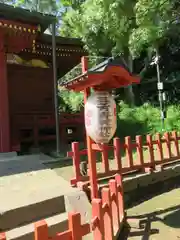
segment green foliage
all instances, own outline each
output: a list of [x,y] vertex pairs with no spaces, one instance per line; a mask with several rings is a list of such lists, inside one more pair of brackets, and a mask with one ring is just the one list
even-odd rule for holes
[[78,93],[71,91],[66,90],[62,90],[59,92],[60,104],[60,111],[67,112],[78,112],[82,110],[83,106],[83,95],[82,93]]
[[[118,38],[118,42],[119,50],[123,44],[127,44],[127,40],[123,35],[127,30],[127,25],[125,17],[126,17],[124,12],[121,23],[117,17],[116,17],[118,12],[116,11],[116,7],[118,7],[118,3],[95,0],[88,0],[81,5],[79,9],[75,10],[69,10],[66,14],[63,19],[63,23],[60,30],[62,35],[68,36],[72,36],[81,37],[85,44],[85,45],[89,52],[102,55],[111,54],[111,52],[115,43],[114,40]],[[123,12],[121,10],[121,15]]]
[[53,0],[16,0],[15,2],[15,6],[18,6],[29,9],[32,11],[32,10],[41,12],[46,13],[51,13],[58,10],[58,7],[59,1]]
[[142,50],[158,44],[160,40],[164,37],[171,26],[174,18],[174,11],[172,11],[174,5],[174,1],[168,0],[115,0],[117,1],[109,0],[87,0],[80,5],[78,9],[69,9],[63,18],[63,22],[60,30],[62,35],[69,36],[81,37],[84,42],[87,49],[91,52],[97,54],[115,54],[128,55],[129,49],[134,56],[139,55]]
[[[120,102],[117,106],[117,133],[116,135],[122,138],[126,136],[131,136],[133,139],[137,135],[145,135],[150,134],[154,135],[158,132],[173,131],[173,130],[180,131],[180,105],[172,105],[167,108],[167,117],[165,121],[165,129],[162,129],[162,123],[160,117],[160,112],[159,108],[153,106],[147,103],[139,107],[132,108],[123,102]],[[83,94],[79,93],[70,92],[66,90],[61,90],[60,97],[60,101],[61,111],[70,112],[78,112],[83,110]]]
[[134,56],[138,55],[144,48],[145,47],[151,47],[156,48],[163,39],[169,30],[170,27],[172,23],[172,19],[173,17],[172,13],[173,5],[171,0],[138,0],[135,6],[136,29],[133,29],[132,34],[129,41],[131,51]]
[[168,110],[168,117],[166,121],[166,129],[169,131],[175,130],[179,131],[180,129],[180,105],[173,105],[169,107]]
[[141,107],[131,108],[127,105],[123,103],[120,103],[119,107],[118,116],[118,124],[117,135],[120,137],[130,136],[134,137],[137,135],[143,135],[152,134],[152,135],[158,132],[171,131],[175,130],[180,131],[180,105],[173,105],[168,107],[167,112],[167,118],[165,121],[165,129],[162,129],[162,124],[160,118],[160,113],[159,108],[152,107],[150,104],[145,104]]
[[[176,19],[177,14],[174,10],[174,0],[115,0],[87,0],[77,8],[70,8],[64,15],[62,19],[62,24],[60,30],[60,35],[71,37],[78,37],[82,39],[88,52],[92,55],[111,56],[119,55],[123,57],[131,72],[134,66],[133,59],[141,56],[142,52],[146,53],[144,57],[144,65],[135,73],[142,77],[143,77],[151,61],[155,51],[153,50],[158,50],[160,46],[167,36],[169,32],[178,28],[174,23],[174,19]],[[126,100],[131,105],[135,104],[133,90],[130,85],[130,87],[126,89]]]

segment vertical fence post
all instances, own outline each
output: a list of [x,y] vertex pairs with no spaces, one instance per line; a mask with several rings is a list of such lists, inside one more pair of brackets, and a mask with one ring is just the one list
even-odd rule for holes
[[35,228],[35,233],[34,231],[35,237],[34,235],[34,240],[47,240],[49,239],[48,234],[48,227],[46,222],[44,221],[46,220],[42,220],[42,221],[37,222],[34,224]]
[[92,201],[92,227],[94,240],[104,240],[104,227],[103,214],[102,203],[101,199],[96,199],[95,197]]
[[177,133],[178,132],[174,131],[173,130],[172,135],[174,141],[175,149],[175,153],[176,157],[179,157],[180,154],[178,140]]
[[2,233],[0,233],[0,240],[6,240],[6,236],[4,232]]
[[75,173],[75,177],[78,183],[78,181],[79,181],[81,177],[80,168],[80,157],[79,146],[79,142],[73,142],[72,145],[72,151],[73,155],[72,156],[74,169]]
[[166,141],[167,153],[168,154],[167,158],[169,161],[172,155],[171,150],[171,148],[170,136],[169,132],[166,132],[164,135]]
[[125,147],[126,151],[126,155],[128,163],[128,167],[132,168],[133,166],[133,160],[132,149],[131,142],[131,138],[132,137],[129,136],[125,137],[125,141],[126,149]]
[[143,167],[144,163],[143,148],[142,141],[142,136],[136,136],[136,140],[137,148],[136,146],[137,151],[137,155],[139,160],[140,165]]
[[147,144],[149,151],[150,158],[150,162],[152,165],[153,168],[155,164],[154,151],[152,137],[151,135],[147,135],[146,138]]
[[124,213],[124,193],[123,188],[122,175],[118,174],[116,176],[115,174],[115,179],[117,184],[118,192],[118,199],[119,209],[120,221],[122,221],[122,218],[123,220],[125,214]]
[[156,133],[157,147],[159,155],[159,160],[162,161],[163,161],[164,157],[162,145],[161,135],[158,133],[157,135]]
[[[95,153],[92,148],[93,141],[87,133],[87,153],[88,157],[89,175],[90,180],[91,194],[91,198],[98,198],[98,192],[97,175],[96,162],[96,158]],[[84,72],[88,71],[88,57],[85,56],[81,58],[82,69],[82,73],[86,73]],[[85,88],[84,91],[84,104],[86,103],[88,98],[90,95],[90,88]]]
[[69,213],[68,216],[69,229],[71,232],[72,236],[72,240],[82,240],[82,232],[81,221],[81,217],[80,213]]
[[103,188],[102,191],[102,200],[104,213],[104,217],[105,229],[104,227],[105,240],[109,240],[113,239],[113,227],[112,216],[112,212],[111,199],[110,192],[109,188]]
[[119,209],[118,192],[116,180],[110,180],[109,183],[110,192],[111,196],[112,206],[113,224],[115,232],[119,229],[120,225],[119,210]]
[[121,172],[122,168],[121,157],[121,146],[120,139],[116,137],[116,139],[115,137],[113,141],[114,149],[114,158],[116,162],[118,170],[119,171]]
[[108,173],[109,171],[109,166],[108,155],[108,151],[106,147],[106,144],[102,144],[102,154],[101,152],[103,166],[105,173]]

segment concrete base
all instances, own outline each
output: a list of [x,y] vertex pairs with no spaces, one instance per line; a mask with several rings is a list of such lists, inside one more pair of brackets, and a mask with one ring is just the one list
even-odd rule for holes
[[15,152],[8,152],[6,153],[0,153],[0,160],[3,160],[9,158],[16,157],[17,155],[17,153]]
[[[131,206],[131,207],[137,202],[139,202],[139,199],[144,199],[149,194],[153,196],[157,193],[158,194],[161,192],[167,191],[177,185],[179,186],[179,181],[178,181],[180,174],[180,161],[176,161],[176,162],[170,164],[164,165],[164,167],[160,170],[155,170],[154,172],[150,173],[144,173],[134,174],[134,176],[125,177],[123,181],[124,187],[124,193],[125,203],[127,208]],[[143,193],[145,192],[146,194]]]
[[[7,240],[12,239],[25,240],[32,239],[33,229],[33,223],[39,220],[46,219],[49,224],[51,233],[53,234],[67,230],[68,224],[67,215],[66,211],[78,211],[79,206],[84,217],[82,221],[86,221],[86,214],[91,212],[91,207],[85,194],[79,190],[71,187],[68,182],[56,174],[53,170],[46,168],[42,162],[46,162],[46,158],[49,162],[49,157],[42,154],[37,155],[18,156],[10,158],[0,162],[0,232],[7,231]],[[71,196],[74,196],[74,200],[71,202]]]
[[[67,213],[60,213],[62,214],[54,215],[51,217],[45,218],[45,220],[48,225],[48,227],[49,237],[53,237],[57,232],[62,232],[66,230],[68,230],[68,218]],[[34,239],[34,223],[30,223],[10,230],[6,232],[6,235],[7,239],[20,240],[30,240]]]
[[86,193],[85,195],[84,191],[77,190],[76,192],[72,192],[66,195],[65,197],[65,201],[66,211],[69,212],[79,212],[81,215],[81,221],[83,224],[86,223],[90,223],[92,218],[92,208],[90,203],[87,198]]

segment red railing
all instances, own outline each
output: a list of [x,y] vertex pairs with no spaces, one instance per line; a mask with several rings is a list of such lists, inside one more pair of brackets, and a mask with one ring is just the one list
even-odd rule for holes
[[100,240],[98,239],[106,240],[110,240],[115,238],[112,238],[118,235],[116,234],[119,234],[123,224],[124,220],[124,202],[123,193],[122,180],[120,175],[116,175],[114,179],[109,181],[109,187],[107,188],[102,188],[101,193],[102,199],[93,199],[92,202],[92,228],[93,232],[94,240]]
[[35,224],[35,233],[34,240],[50,240],[48,239],[55,240],[59,239],[62,240],[71,240],[69,239],[76,240],[82,240],[82,237],[87,234],[90,233],[90,226],[88,223],[86,224],[81,225],[81,217],[80,213],[69,213],[68,216],[69,230],[65,231],[66,232],[57,233],[55,236],[50,238],[48,234],[48,227],[45,221],[40,221],[36,223]]
[[[178,141],[180,137],[179,138],[176,131],[170,133],[166,133],[162,136],[158,133],[154,138],[150,135],[147,135],[144,142],[142,136],[136,136],[136,140],[132,142],[131,137],[125,137],[125,142],[121,143],[119,138],[115,138],[112,146],[101,144],[92,144],[93,151],[97,152],[101,152],[101,156],[103,171],[97,173],[97,177],[98,179],[112,176],[116,174],[125,174],[134,171],[150,171],[154,169],[156,165],[161,165],[172,162],[176,160],[180,159],[180,153]],[[87,155],[87,149],[80,150],[79,143],[75,141],[72,145],[72,151],[68,152],[68,156],[72,157],[75,176],[71,181],[72,186],[76,186],[84,181],[83,186],[89,183],[89,176],[82,176],[80,170],[81,155]],[[110,150],[114,152],[114,160],[116,164],[116,169],[111,170],[109,164],[108,153]],[[125,161],[122,161],[122,153],[125,154]],[[144,153],[144,148],[146,148],[146,156]],[[162,146],[165,144],[165,148]],[[171,151],[173,146],[173,152]],[[156,147],[156,149],[153,148]]]
[[[55,118],[53,114],[51,113],[45,113],[29,112],[27,113],[18,113],[13,116],[12,117],[12,147],[15,151],[16,150],[16,146],[18,146],[17,150],[20,151],[20,143],[27,143],[32,142],[35,147],[38,147],[40,142],[42,141],[55,140],[56,138],[55,133],[50,134],[40,134],[40,129],[53,128],[55,128]],[[85,128],[82,128],[82,123],[84,126],[84,117],[83,113],[72,114],[62,113],[60,115],[59,123],[61,127],[60,130],[60,137],[62,141],[61,141],[65,146],[70,138],[70,140],[74,139],[78,139],[78,141],[84,141],[85,137]],[[21,136],[20,132],[23,130],[29,130],[30,135],[26,136]],[[67,128],[73,128],[77,131],[73,131],[71,135],[67,133]],[[81,129],[81,133],[80,135],[79,129]]]
[[[34,240],[77,240],[81,240],[83,236],[84,236],[90,233],[93,235],[93,240],[112,240],[120,231],[124,222],[124,210],[123,193],[122,180],[120,175],[116,175],[114,179],[109,181],[109,187],[101,189],[101,194],[102,198],[92,200],[92,219],[91,223],[81,224],[81,217],[80,213],[68,213],[68,224],[69,226],[67,231],[56,233],[56,235],[51,238],[48,234],[48,226],[44,220],[34,223]],[[6,233],[0,233],[0,240],[6,240]]]

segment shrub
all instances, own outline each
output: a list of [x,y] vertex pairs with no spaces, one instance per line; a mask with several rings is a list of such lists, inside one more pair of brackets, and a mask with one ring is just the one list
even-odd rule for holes
[[64,90],[61,89],[60,93],[59,91],[60,105],[60,110],[66,112],[80,112],[82,110],[83,106],[83,94],[81,93],[77,93],[72,91]]
[[151,134],[153,135],[158,132],[170,131],[177,130],[175,131],[180,131],[180,105],[173,105],[168,107],[167,110],[167,117],[165,121],[165,129],[162,129],[162,123],[160,117],[160,112],[159,108],[154,107],[149,104],[145,103],[145,104],[139,107],[131,108],[127,105],[121,102],[118,107],[118,114],[117,112],[118,122],[117,135],[120,137],[129,136],[144,135]]
[[[167,117],[165,121],[165,129],[162,129],[162,123],[160,117],[160,111],[158,107],[153,107],[150,103],[146,103],[139,107],[132,108],[127,105],[123,102],[120,102],[117,106],[117,136],[121,137],[130,136],[134,137],[137,135],[144,135],[151,134],[153,135],[158,132],[163,133],[161,132],[168,131],[174,131],[172,130],[180,131],[180,105],[172,105],[167,107]],[[60,110],[67,112],[78,112],[82,110],[83,106],[83,93],[76,93],[72,91],[61,90],[59,94],[60,100]]]

